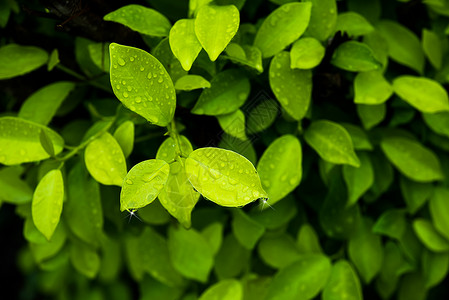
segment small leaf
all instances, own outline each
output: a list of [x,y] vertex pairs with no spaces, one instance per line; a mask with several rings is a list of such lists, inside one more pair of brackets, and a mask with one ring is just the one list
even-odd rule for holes
[[320,156],[320,157],[329,162],[337,164],[347,164],[356,167],[360,167],[360,162],[353,149],[353,146],[351,138],[347,131],[339,124],[325,120],[320,120],[312,123],[305,133],[304,137],[306,141]]
[[402,210],[395,210],[391,209],[387,210],[379,217],[372,230],[372,232],[382,234],[387,236],[398,240],[402,238],[406,229],[405,212]]
[[133,149],[134,143],[134,135],[135,127],[133,122],[129,121],[125,121],[116,129],[113,136],[117,141],[120,146],[125,157],[128,157],[131,153]]
[[202,46],[208,54],[211,61],[215,61],[223,50],[224,50],[237,32],[239,27],[240,19],[239,10],[233,5],[220,6],[210,5],[204,5],[199,9],[195,19],[195,32],[198,39]]
[[14,117],[0,117],[0,145],[7,145],[7,147],[0,147],[0,163],[7,165],[12,165],[43,160],[51,157],[43,147],[40,140],[40,135],[41,131],[45,131],[46,134],[50,139],[53,145],[55,155],[59,154],[63,149],[64,141],[57,133],[45,126],[18,118]]
[[345,260],[339,260],[333,265],[331,273],[328,282],[324,288],[322,295],[322,300],[338,300],[342,299],[351,300],[362,300],[363,296],[361,287],[359,279],[356,273],[350,263]]
[[[178,157],[176,156],[187,157],[193,150],[192,146],[189,140],[183,135],[178,135],[180,136],[176,137],[177,141],[172,137],[167,138],[164,142],[160,145],[155,158],[164,160],[168,163],[171,163]],[[179,143],[179,148],[177,147]]]
[[445,252],[449,251],[449,240],[446,239],[438,233],[430,221],[420,218],[413,221],[413,228],[418,237],[423,244],[430,250],[436,252]]
[[298,121],[304,117],[309,108],[312,94],[312,74],[310,70],[291,69],[290,56],[288,52],[280,52],[271,61],[269,72],[269,79],[270,87],[283,108],[291,117]]
[[260,240],[258,247],[258,251],[260,258],[269,266],[278,269],[282,269],[296,261],[302,256],[298,249],[293,238],[289,235],[284,233],[276,235],[272,236],[266,235]]
[[449,112],[445,111],[444,112],[432,113],[423,113],[422,115],[424,120],[428,127],[436,133],[443,135],[446,137],[449,137]]
[[374,182],[374,172],[372,164],[370,159],[367,154],[362,152],[363,153],[359,153],[360,162],[360,166],[356,167],[348,165],[343,165],[343,174],[344,178],[348,191],[348,200],[347,205],[350,206],[356,203],[368,190],[372,186]]
[[253,108],[249,113],[246,125],[247,125],[247,130],[249,134],[254,134],[262,131],[270,127],[274,122],[279,113],[277,101],[270,99],[262,101]]
[[247,138],[245,130],[245,116],[241,110],[237,110],[234,112],[229,114],[221,115],[217,116],[217,118],[221,128],[228,134],[241,140],[246,140]]
[[254,248],[259,239],[261,238],[265,231],[265,228],[260,224],[253,220],[241,210],[239,209],[233,211],[232,229],[235,236],[240,243],[246,248],[250,250]]
[[321,41],[324,41],[329,38],[332,33],[334,32],[334,28],[337,20],[337,5],[336,0],[308,0],[305,2],[310,2],[312,5],[310,20],[310,22],[307,28],[306,34],[315,38]]
[[303,254],[319,254],[323,253],[323,251],[320,245],[319,238],[317,234],[311,225],[307,224],[303,224],[298,232],[297,239],[297,247],[300,253]]
[[278,138],[270,144],[261,157],[257,167],[263,188],[267,191],[269,198],[268,203],[272,205],[280,200],[295,189],[300,183],[302,176],[302,150],[301,145],[298,139],[292,135],[285,135]]
[[222,245],[223,239],[223,233],[224,227],[222,223],[218,222],[214,222],[202,230],[201,233],[206,240],[207,240],[213,251],[214,255],[219,251]]
[[429,206],[433,222],[435,229],[449,241],[449,217],[448,219],[449,211],[449,201],[448,203],[449,190],[445,188],[439,187],[434,190],[433,195],[430,200]]
[[317,39],[310,37],[305,37],[296,41],[293,45],[290,52],[291,64],[291,68],[306,69],[310,69],[318,66],[324,57],[325,53],[325,49],[322,45]]
[[300,37],[306,29],[309,23],[312,5],[309,3],[287,3],[274,10],[263,22],[256,35],[254,42],[254,46],[258,47],[261,50],[263,58],[268,58],[280,52],[289,45]]
[[242,284],[238,281],[234,279],[225,279],[213,285],[206,289],[202,295],[200,296],[199,300],[218,300],[216,299],[225,300],[243,300],[243,289]]
[[409,76],[405,75],[396,78],[393,82],[393,88],[396,94],[412,106],[424,113],[434,113],[442,111],[449,111],[449,104],[448,95],[445,89],[437,82],[431,79],[421,77]]
[[427,56],[430,62],[435,69],[440,69],[442,66],[443,54],[443,50],[441,41],[439,37],[435,32],[426,29],[422,29],[422,44],[425,55]]
[[372,50],[367,44],[362,43],[354,41],[349,41],[340,45],[334,52],[331,62],[332,64],[341,69],[348,71],[359,72],[363,72],[375,70],[380,69],[382,66],[380,62],[376,59]]
[[411,214],[415,214],[426,202],[431,196],[434,191],[434,187],[432,183],[426,182],[425,183],[413,181],[401,176],[400,179],[400,186],[403,197],[407,205],[408,211]]
[[54,49],[51,53],[47,64],[47,69],[48,71],[52,71],[56,65],[58,65],[60,63],[58,49]]
[[201,89],[210,88],[211,86],[210,82],[205,79],[201,76],[197,75],[186,75],[181,77],[176,81],[175,85],[175,89],[179,90],[190,91],[196,89]]
[[104,72],[109,72],[110,70],[110,60],[109,47],[109,43],[94,43],[88,45],[88,49],[89,55],[92,61],[98,68]]
[[21,179],[22,171],[21,167],[4,167],[0,169],[0,200],[5,202],[18,205],[27,203],[31,201],[32,199],[33,192],[29,186],[25,181]]
[[371,71],[369,72],[362,72],[358,73],[354,80],[354,91],[355,95],[354,99],[354,103],[358,104],[375,105],[383,103],[388,100],[393,93],[393,89],[391,85],[384,78],[380,71]]
[[236,239],[234,235],[231,233],[224,238],[223,243],[215,258],[214,270],[217,275],[217,277],[221,279],[238,277],[245,269],[249,262],[250,261],[251,251],[243,247]]
[[260,73],[264,72],[263,71],[262,58],[262,54],[259,48],[249,45],[245,45],[241,46],[236,43],[230,43],[226,48],[226,53],[229,57],[234,63],[239,63],[245,66],[248,66],[256,70]]
[[8,79],[28,73],[42,66],[46,63],[48,59],[48,55],[46,51],[40,48],[32,46],[23,46],[15,44],[8,44],[0,48],[0,65],[2,66],[0,72],[0,80]]
[[176,22],[170,30],[169,39],[170,47],[174,55],[178,59],[182,66],[184,70],[189,71],[196,58],[200,52],[202,48],[201,43],[199,42],[195,33],[195,20],[191,19],[181,19]]
[[436,286],[442,282],[447,275],[449,270],[449,253],[436,253],[428,251],[424,251],[422,255],[422,265],[423,271],[422,269],[423,276],[426,282],[426,288],[430,288]]
[[297,260],[297,261],[282,269],[275,275],[270,285],[266,299],[268,300],[275,299],[281,299],[285,300],[296,299],[311,299],[318,295],[325,285],[331,272],[331,264],[329,259],[327,256],[315,254],[303,256]]
[[116,22],[124,25],[140,33],[152,36],[168,36],[171,25],[167,18],[156,10],[139,5],[131,4],[122,7],[104,16],[104,20]]
[[383,138],[380,145],[383,151],[392,164],[404,175],[413,180],[420,182],[428,182],[436,180],[441,180],[444,178],[438,158],[432,151],[426,148],[416,141],[406,137],[392,136],[394,137],[389,137]]
[[62,210],[64,194],[64,184],[61,171],[59,169],[55,169],[48,172],[41,180],[37,186],[33,195],[32,208],[32,213],[33,221],[37,229],[49,240],[50,240],[58,224]]
[[348,132],[351,137],[353,144],[355,150],[373,150],[373,146],[365,131],[361,128],[355,125],[347,123],[343,123],[339,124],[342,125]]
[[113,185],[122,186],[123,180],[126,174],[126,162],[120,146],[113,136],[106,132],[89,143],[85,150],[85,163],[89,172],[96,181],[105,185]]
[[43,130],[41,130],[40,133],[39,137],[42,148],[51,156],[49,157],[54,157],[55,155],[53,144],[50,138],[47,133]]
[[124,179],[120,197],[120,211],[128,210],[129,211],[138,209],[147,205],[154,201],[166,184],[170,170],[170,166],[165,161],[158,159],[150,159],[136,164],[128,173]]
[[374,127],[384,120],[386,116],[386,106],[383,102],[382,104],[374,105],[357,104],[357,112],[362,122],[363,126],[366,130],[368,130]]
[[234,69],[229,69],[217,74],[211,81],[211,87],[207,89],[203,90],[196,104],[192,110],[192,113],[200,115],[219,115],[231,113],[233,112],[242,106],[248,97],[250,92],[250,83],[247,77],[240,70]]
[[335,28],[335,32],[341,31],[343,33],[347,33],[350,37],[354,37],[365,35],[375,30],[373,26],[361,15],[353,11],[349,11],[338,14],[337,18],[337,22]]
[[121,102],[132,111],[140,115],[152,123],[159,126],[167,126],[173,117],[176,104],[176,98],[175,91],[172,80],[161,63],[156,58],[144,51],[137,48],[110,43],[111,67],[110,78],[114,93]]
[[100,268],[100,258],[98,254],[93,247],[83,243],[79,241],[73,241],[70,246],[70,259],[74,268],[80,273],[87,277],[91,279],[95,278]]

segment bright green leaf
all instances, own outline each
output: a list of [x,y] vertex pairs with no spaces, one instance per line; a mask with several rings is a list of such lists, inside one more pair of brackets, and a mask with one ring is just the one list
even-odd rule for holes
[[324,57],[325,53],[325,49],[321,43],[317,39],[310,37],[305,37],[296,41],[293,45],[290,52],[291,68],[306,69],[310,69],[318,66]]
[[352,11],[342,13],[338,14],[337,18],[337,22],[334,30],[336,32],[340,31],[346,33],[351,37],[356,37],[364,35],[374,31],[374,27],[361,15],[357,13]]
[[233,211],[232,228],[234,234],[237,239],[245,248],[252,250],[265,231],[265,228],[260,224],[253,220],[241,210],[238,209]]
[[351,300],[362,300],[363,296],[361,287],[359,279],[357,274],[353,268],[350,263],[345,260],[339,260],[333,265],[330,276],[328,282],[324,288],[322,295],[322,300],[338,300],[342,299]]
[[354,80],[354,103],[358,104],[375,105],[383,103],[388,100],[393,93],[393,89],[391,85],[384,78],[380,71],[372,71],[368,72],[364,72],[358,73]]
[[449,251],[449,240],[445,239],[443,236],[438,233],[432,223],[428,220],[419,218],[413,221],[413,228],[418,237],[423,244],[430,250],[436,252],[445,252]]
[[312,5],[310,20],[306,33],[309,36],[311,36],[321,41],[326,41],[334,31],[337,19],[337,5],[336,0],[306,0],[306,2],[310,2]]
[[364,128],[368,130],[382,122],[386,116],[386,106],[383,102],[382,104],[374,105],[357,104],[357,112],[362,122]]
[[249,134],[254,134],[262,131],[268,128],[272,125],[279,113],[278,108],[276,101],[271,99],[266,100],[262,101],[253,108],[250,112],[248,116],[246,124],[247,126],[247,130]]
[[48,59],[48,55],[46,51],[40,48],[32,46],[23,46],[15,44],[8,44],[0,48],[0,65],[2,66],[0,72],[0,80],[8,79],[28,73],[40,67],[46,63]]
[[423,28],[422,33],[422,44],[424,52],[427,57],[432,65],[435,69],[439,69],[442,67],[443,55],[443,46],[439,37],[435,32]]
[[196,36],[195,31],[195,20],[191,19],[181,19],[176,22],[170,30],[169,39],[170,47],[174,55],[178,59],[182,66],[184,70],[189,71],[192,65],[202,48],[202,47]]
[[200,296],[199,300],[243,300],[243,289],[242,284],[238,281],[234,279],[225,279],[213,285],[206,289],[202,295]]
[[334,52],[331,62],[332,64],[341,69],[348,71],[359,72],[363,72],[375,70],[380,69],[382,66],[380,62],[376,59],[372,50],[368,45],[360,42],[354,41],[348,41],[340,45]]
[[433,190],[433,194],[430,200],[429,206],[433,222],[435,229],[449,241],[449,191],[448,189],[439,187]]
[[347,205],[350,206],[356,203],[368,190],[372,186],[374,182],[374,172],[373,167],[371,161],[369,157],[366,153],[362,152],[360,154],[359,152],[360,166],[356,167],[348,165],[343,165],[343,174],[344,178],[348,191],[348,200]]
[[211,86],[210,82],[205,79],[201,76],[197,75],[186,75],[182,77],[181,77],[176,81],[175,85],[175,89],[179,90],[190,91],[195,89],[199,89],[210,88]]
[[134,143],[134,135],[135,127],[133,122],[129,121],[125,121],[115,130],[114,135],[113,135],[116,140],[120,146],[125,157],[128,157],[131,153],[133,149]]
[[156,58],[144,51],[137,48],[111,43],[110,47],[111,63],[111,70],[110,75],[111,83],[114,93],[121,102],[132,111],[140,115],[155,125],[163,126],[167,126],[173,117],[176,104],[176,98],[175,91],[172,80],[161,63]]
[[260,73],[264,72],[263,71],[262,58],[262,54],[259,48],[249,45],[245,45],[241,46],[236,43],[230,43],[226,48],[226,53],[229,57],[234,63],[239,63],[243,65],[248,66],[256,70]]
[[434,131],[434,132],[444,136],[449,137],[449,112],[445,111],[444,112],[430,113],[423,113],[422,115],[424,120],[428,127]]
[[217,116],[217,118],[221,128],[228,134],[241,140],[246,140],[247,138],[245,130],[245,116],[241,110],[237,110],[234,112],[229,114],[221,115]]

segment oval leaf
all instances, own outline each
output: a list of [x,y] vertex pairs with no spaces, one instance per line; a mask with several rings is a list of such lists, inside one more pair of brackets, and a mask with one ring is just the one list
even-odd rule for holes
[[310,69],[318,66],[324,57],[325,53],[325,49],[322,45],[317,39],[310,37],[306,37],[300,39],[294,43],[292,47],[290,52],[291,64],[291,68],[306,69]]
[[125,121],[116,129],[114,133],[114,137],[117,141],[121,148],[125,157],[128,157],[131,153],[133,149],[134,143],[134,131],[135,131],[134,127],[135,127],[133,122],[129,121]]
[[437,69],[440,69],[442,65],[443,55],[443,49],[441,41],[439,37],[435,32],[425,29],[423,29],[422,34],[422,44],[424,52],[428,58],[433,67]]
[[50,240],[59,222],[60,216],[62,211],[64,194],[64,184],[62,174],[59,168],[48,172],[41,180],[37,186],[33,195],[32,206],[32,215],[33,221],[37,229],[49,240]]
[[176,95],[172,80],[163,66],[156,58],[144,51],[137,48],[111,43],[110,47],[111,63],[110,79],[114,93],[117,97],[126,107],[140,115],[155,125],[163,126],[167,126],[173,117],[176,104]]
[[213,285],[206,289],[199,299],[200,300],[218,300],[216,299],[225,300],[243,300],[243,289],[242,284],[238,281],[234,279],[225,279]]
[[40,48],[32,46],[23,46],[15,44],[8,44],[0,48],[0,65],[2,66],[0,70],[0,80],[7,79],[22,75],[30,72],[40,67],[46,63],[48,59],[48,55],[46,51]]
[[325,41],[333,33],[337,18],[337,5],[336,0],[307,0],[304,2],[310,2],[312,5],[310,20],[310,22],[306,32],[307,35],[315,38],[321,41]]
[[356,203],[363,194],[373,185],[374,181],[374,172],[373,167],[371,161],[369,157],[366,153],[359,153],[360,162],[360,166],[356,167],[348,165],[343,165],[343,175],[348,191],[348,201],[347,205],[350,206]]
[[234,112],[229,114],[216,116],[221,128],[228,134],[241,140],[247,140],[245,129],[245,116],[241,110],[237,110]]
[[237,32],[239,27],[240,19],[239,10],[233,5],[220,6],[210,5],[203,5],[198,12],[195,21],[195,32],[198,39],[202,46],[208,54],[211,61],[215,61],[223,50],[224,50]]
[[430,200],[430,204],[429,205],[432,218],[435,229],[449,241],[449,200],[448,202],[449,196],[449,190],[445,188],[440,187],[435,189],[433,195]]
[[368,72],[362,72],[358,73],[354,80],[354,103],[359,104],[375,105],[383,103],[388,100],[393,93],[393,89],[391,85],[384,78],[380,71],[372,71]]
[[346,33],[350,36],[355,36],[355,37],[367,34],[374,31],[374,27],[361,15],[357,13],[352,11],[342,13],[338,14],[337,21],[335,28],[335,32],[341,31]]
[[190,91],[195,89],[199,89],[210,88],[211,86],[210,82],[205,79],[201,76],[197,75],[186,75],[181,77],[176,81],[175,85],[175,89],[179,90]]
[[447,240],[437,232],[431,222],[425,219],[414,219],[413,226],[414,230],[418,237],[425,246],[430,250],[436,252],[445,252],[449,251],[449,241]]
[[347,71],[360,72],[364,72],[379,69],[382,67],[381,63],[376,59],[374,54],[371,48],[366,44],[359,42],[353,41],[349,41],[340,45],[334,52],[331,62],[334,65],[339,68]]
[[361,287],[359,279],[356,273],[350,263],[345,260],[340,260],[334,264],[328,282],[324,288],[322,295],[322,300],[338,300],[342,299],[351,300],[361,300],[363,299]]
[[154,201],[166,184],[170,170],[170,166],[165,161],[157,159],[150,159],[137,164],[129,171],[124,180],[120,196],[120,211],[129,210],[127,211],[138,209],[147,205]]
[[169,38],[170,47],[174,55],[178,59],[182,66],[184,70],[189,71],[193,63],[200,52],[202,48],[201,43],[199,42],[195,33],[195,20],[191,19],[181,19],[176,22],[173,26],[170,31]]
[[267,198],[268,196],[261,186],[260,179],[252,163],[242,156],[232,151],[218,148],[207,147],[194,150],[185,161],[186,172],[189,180],[196,190],[201,193],[204,197],[222,206],[234,207],[243,206],[251,202],[260,198]]

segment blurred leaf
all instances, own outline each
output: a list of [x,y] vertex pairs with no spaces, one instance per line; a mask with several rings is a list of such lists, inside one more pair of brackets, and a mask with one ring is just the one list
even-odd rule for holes
[[214,222],[202,230],[201,233],[206,240],[207,240],[213,251],[214,255],[219,251],[222,245],[223,239],[223,224],[218,222]]
[[22,171],[20,167],[4,167],[0,169],[0,200],[9,203],[18,205],[27,203],[31,201],[33,196],[33,191],[25,181],[21,179],[21,175]]
[[353,300],[362,300],[363,296],[359,279],[356,273],[350,263],[345,260],[338,260],[332,267],[331,273],[328,281],[324,288],[322,295],[322,300],[338,300],[342,299]]
[[416,272],[415,272],[404,275],[406,276],[402,277],[398,291],[398,300],[423,300],[427,299],[426,294],[427,296],[427,291],[425,286],[425,282],[421,274]]
[[443,135],[446,137],[449,137],[449,112],[443,111],[445,112],[429,113],[423,113],[422,115],[425,122],[428,127],[436,133]]
[[266,234],[260,241],[257,249],[260,257],[268,266],[278,269],[281,269],[285,267],[290,265],[301,257],[301,254],[298,249],[295,242],[291,236],[286,234],[270,235]]
[[273,123],[278,115],[278,106],[275,100],[270,99],[266,99],[261,102],[254,107],[250,112],[248,116],[246,124],[247,126],[247,132],[250,134],[254,134],[262,131],[270,127]]
[[310,69],[315,67],[319,65],[324,57],[325,53],[325,49],[322,45],[317,39],[310,37],[303,37],[296,41],[293,45],[290,52],[291,68],[306,69]]
[[340,123],[340,125],[344,127],[348,132],[351,137],[353,144],[355,150],[373,150],[373,147],[369,138],[365,131],[361,128],[355,125],[347,123]]
[[374,181],[374,172],[372,164],[370,159],[368,155],[363,152],[359,152],[360,164],[358,168],[348,165],[343,165],[343,176],[347,187],[348,193],[348,199],[347,206],[350,206],[356,203],[363,195],[373,185]]
[[310,2],[312,6],[310,21],[306,31],[306,34],[315,38],[321,41],[326,41],[334,31],[337,19],[337,5],[336,0],[306,0],[306,2]]
[[318,235],[317,234],[312,226],[308,224],[303,224],[305,225],[302,225],[298,233],[297,240],[297,247],[300,253],[303,254],[310,254],[312,253],[319,254],[323,253],[323,251],[320,244]]
[[78,241],[72,241],[70,248],[70,259],[75,269],[82,274],[91,279],[96,277],[100,268],[100,258],[98,254],[92,246],[83,243]]
[[0,47],[0,64],[2,67],[0,71],[0,80],[8,79],[28,73],[42,66],[46,63],[48,59],[48,55],[46,51],[40,48],[32,46],[23,46],[15,44],[8,44]]
[[222,115],[217,116],[217,118],[221,128],[228,134],[241,140],[246,140],[247,138],[245,130],[245,116],[242,111],[238,109],[238,110],[228,114]]
[[437,232],[435,228],[429,220],[418,218],[413,221],[413,227],[418,237],[423,244],[430,250],[436,252],[445,252],[449,251],[449,240],[446,239]]
[[97,43],[93,44],[89,44],[88,47],[88,51],[91,59],[94,64],[101,70],[108,73],[110,72],[110,60],[109,47],[109,43]]
[[263,209],[265,203],[262,202],[262,207],[255,207],[249,214],[252,219],[261,224],[267,229],[276,229],[286,224],[292,220],[297,214],[296,201],[292,194],[286,196],[283,200],[275,204],[270,209]]
[[349,41],[342,44],[334,51],[331,62],[334,65],[339,68],[347,71],[358,72],[363,72],[375,70],[380,69],[382,65],[379,61],[377,61],[371,48],[366,44],[354,41]]
[[351,37],[355,36],[355,37],[364,35],[369,33],[375,30],[373,26],[361,15],[357,13],[352,11],[347,12],[339,13],[337,17],[337,20],[335,28],[335,32],[341,31],[343,33],[347,33]]
[[386,116],[386,106],[383,102],[382,104],[374,105],[357,104],[357,107],[356,105],[358,115],[362,122],[363,127],[367,130],[368,130],[382,122]]
[[431,196],[433,192],[434,186],[430,183],[423,183],[410,180],[405,177],[401,176],[400,179],[400,186],[403,197],[407,205],[408,211],[409,213],[414,214],[422,207]]
[[251,255],[251,251],[245,248],[240,244],[232,233],[226,235],[224,239],[221,247],[217,254],[215,259],[214,270],[218,278],[222,279],[229,278],[234,278],[238,276],[247,268]]
[[432,219],[435,229],[449,241],[449,216],[448,218],[449,210],[449,204],[448,200],[449,194],[449,189],[438,187],[433,190],[433,194],[430,200],[429,206]]
[[170,215],[161,204],[159,200],[157,198],[156,200],[147,205],[139,210],[138,213],[139,217],[145,222],[149,224],[156,225],[160,225],[168,223],[170,220]]
[[240,209],[233,210],[233,219],[231,224],[234,235],[240,243],[246,248],[250,250],[254,248],[257,243],[264,233],[266,229],[262,225],[253,220]]
[[51,53],[47,64],[47,69],[48,71],[52,71],[56,65],[57,66],[60,62],[59,57],[59,54],[58,49],[54,49]]
[[190,91],[196,89],[201,89],[210,88],[211,86],[210,82],[198,75],[186,75],[182,77],[181,77],[176,81],[175,85],[175,89],[179,90]]
[[54,157],[55,155],[53,144],[50,137],[48,135],[44,130],[41,130],[40,133],[39,137],[42,148],[51,156],[49,157]]
[[443,47],[439,36],[434,32],[423,28],[422,33],[422,44],[424,52],[427,57],[432,65],[435,69],[439,69],[442,67],[443,53]]
[[375,233],[383,234],[392,238],[398,239],[398,240],[402,238],[406,229],[405,214],[404,210],[395,210],[391,209],[383,212],[376,222],[372,230]]
[[234,279],[224,279],[206,289],[202,295],[200,296],[199,300],[218,300],[216,299],[225,300],[243,300],[243,289],[242,284],[238,281]]

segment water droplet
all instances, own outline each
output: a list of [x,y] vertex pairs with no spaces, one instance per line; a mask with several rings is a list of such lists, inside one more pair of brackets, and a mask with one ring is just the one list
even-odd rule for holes
[[163,78],[161,76],[158,80],[158,83],[162,83],[163,82]]
[[130,86],[128,86],[127,89],[130,93],[132,91],[132,87]]
[[147,78],[151,79],[152,78],[152,74],[150,71],[147,76]]
[[122,83],[124,85],[126,85],[126,81],[123,80]]
[[288,178],[287,177],[286,175],[282,175],[280,179],[282,180],[280,181],[284,181]]
[[136,110],[135,106],[130,106],[130,110],[135,111]]
[[258,198],[259,198],[260,195],[258,191],[253,191],[253,197]]
[[124,66],[125,65],[125,61],[121,58],[118,58],[118,63],[120,66]]
[[129,179],[127,179],[126,182],[127,184],[132,185],[133,183],[133,181]]
[[115,64],[113,66],[114,69],[117,69],[118,66]]
[[150,95],[148,99],[151,103],[153,100],[152,95],[151,97]]
[[140,71],[144,71],[145,69],[142,65],[140,68]]
[[127,92],[124,92],[123,95],[126,99],[128,96],[129,96]]
[[142,100],[141,97],[139,97],[139,96],[135,98],[136,103],[141,103]]
[[130,57],[130,61],[132,62],[136,59],[134,57]]
[[119,90],[121,88],[120,85],[116,85],[116,89]]

